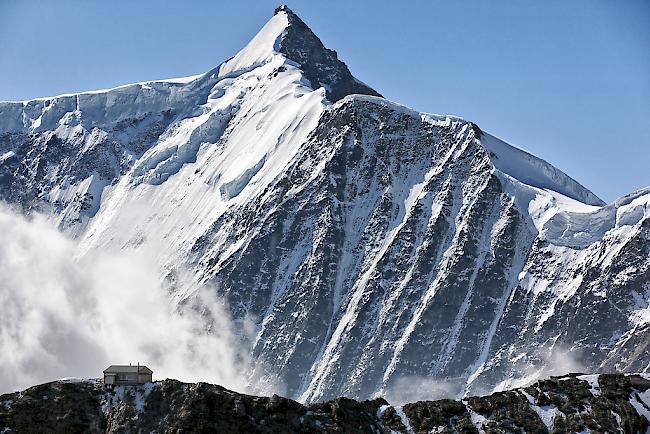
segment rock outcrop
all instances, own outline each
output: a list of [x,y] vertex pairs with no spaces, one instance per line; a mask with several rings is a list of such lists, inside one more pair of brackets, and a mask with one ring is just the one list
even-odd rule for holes
[[180,432],[279,433],[485,433],[644,433],[650,428],[650,382],[646,376],[616,374],[555,377],[524,388],[458,400],[421,401],[400,406],[392,406],[382,398],[364,401],[343,398],[306,405],[275,395],[271,397],[257,397],[238,393],[207,383],[186,384],[172,379],[138,386],[105,387],[96,381],[65,382],[59,381],[36,386],[23,391],[0,396],[0,430],[3,434],[18,433],[176,433]]

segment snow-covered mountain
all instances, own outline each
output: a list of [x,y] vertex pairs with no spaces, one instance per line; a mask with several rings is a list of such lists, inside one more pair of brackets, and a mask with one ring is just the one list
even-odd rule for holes
[[[454,395],[522,385],[553,370],[622,371],[647,372],[650,368],[650,187],[607,204],[556,167],[481,130],[477,125],[457,117],[420,113],[388,101],[353,76],[345,65],[286,6],[281,8],[241,52],[207,73],[183,79],[141,83],[113,89],[19,102],[0,103],[0,198],[28,210],[51,211],[56,225],[80,239],[80,254],[103,249],[155,249],[161,277],[170,282],[176,302],[191,298],[200,284],[209,284],[226,299],[235,319],[254,323],[258,330],[251,349],[258,363],[254,378],[282,378],[290,396],[311,401],[343,395],[363,398],[387,392],[405,382],[436,378]],[[192,280],[177,278],[189,269]]]

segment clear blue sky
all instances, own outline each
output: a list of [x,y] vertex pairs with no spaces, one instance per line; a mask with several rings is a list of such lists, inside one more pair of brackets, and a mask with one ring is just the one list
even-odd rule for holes
[[[336,50],[355,75],[392,100],[426,112],[456,114],[478,123],[482,128],[553,163],[607,201],[650,184],[650,0],[411,1],[287,1],[328,47]],[[191,75],[206,71],[237,52],[271,16],[279,1],[55,1],[0,0],[0,100],[18,100],[115,86],[131,82]]]

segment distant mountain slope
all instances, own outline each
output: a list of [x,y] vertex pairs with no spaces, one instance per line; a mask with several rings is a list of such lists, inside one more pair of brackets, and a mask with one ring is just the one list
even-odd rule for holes
[[650,428],[650,382],[647,377],[635,375],[588,375],[559,377],[539,382],[527,387],[480,397],[457,400],[422,401],[401,406],[392,406],[382,398],[360,402],[345,398],[307,405],[274,395],[269,398],[244,395],[207,383],[189,384],[168,380],[137,386],[118,386],[108,389],[95,382],[54,382],[32,387],[24,391],[0,396],[0,430],[5,433],[52,432],[116,433],[121,432],[153,432],[304,433],[471,433],[492,432],[561,433],[598,432],[643,433]]
[[309,402],[344,395],[366,398],[389,392],[404,380],[434,379],[451,385],[448,394],[482,393],[523,384],[558,370],[647,372],[650,368],[650,190],[641,190],[607,205],[559,169],[482,131],[477,125],[456,117],[420,113],[387,101],[351,75],[347,67],[286,6],[281,8],[241,52],[206,74],[185,79],[135,84],[108,90],[12,103],[0,103],[0,199],[30,210],[52,211],[56,225],[80,239],[79,256],[92,251],[154,248],[161,278],[170,282],[174,302],[190,300],[201,285],[214,287],[238,321],[255,323],[252,352],[259,363],[250,378],[282,379],[290,397]]

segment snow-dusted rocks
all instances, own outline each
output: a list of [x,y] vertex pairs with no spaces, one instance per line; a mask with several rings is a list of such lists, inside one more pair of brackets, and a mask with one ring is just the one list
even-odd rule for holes
[[303,404],[279,396],[261,397],[242,394],[208,383],[183,383],[172,379],[142,385],[107,388],[96,382],[53,382],[32,387],[26,390],[0,396],[0,432],[73,432],[96,433],[145,432],[310,433],[466,433],[470,434],[491,433],[645,433],[650,426],[650,382],[646,375],[613,375],[563,376],[537,382],[527,387],[484,396],[476,396],[458,400],[419,401],[400,405],[381,398],[359,401],[343,397],[324,402]]
[[[371,397],[424,377],[442,382],[452,396],[522,385],[541,375],[568,370],[649,370],[650,190],[643,190],[606,205],[591,192],[553,166],[480,130],[475,124],[456,117],[420,113],[387,101],[357,79],[287,7],[283,7],[240,53],[206,74],[177,80],[141,83],[108,90],[0,105],[0,198],[26,210],[51,210],[58,225],[81,239],[79,254],[98,249],[154,249],[161,277],[171,277],[176,302],[192,297],[198,285],[208,283],[227,301],[235,319],[255,322],[257,329],[251,347],[258,364],[252,378],[282,379],[290,396],[310,401],[338,396]],[[172,278],[190,269],[191,282]]]

